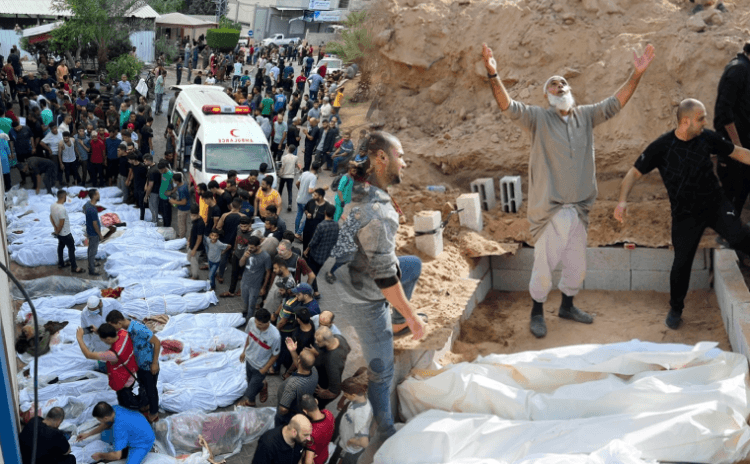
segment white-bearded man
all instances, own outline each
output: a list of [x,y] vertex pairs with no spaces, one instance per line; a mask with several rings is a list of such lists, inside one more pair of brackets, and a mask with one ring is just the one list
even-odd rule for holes
[[530,133],[532,145],[529,163],[529,185],[528,218],[535,243],[535,258],[529,289],[533,302],[530,326],[531,333],[539,339],[547,334],[543,311],[543,305],[552,287],[552,272],[561,260],[563,267],[559,288],[562,293],[562,301],[558,314],[562,318],[589,324],[593,322],[593,317],[573,305],[573,299],[583,283],[586,271],[586,243],[589,212],[597,196],[594,153],[593,128],[616,115],[633,95],[642,76],[655,56],[653,46],[648,45],[642,57],[634,53],[635,69],[629,80],[613,96],[593,105],[576,106],[568,83],[563,77],[555,76],[548,79],[543,89],[550,105],[548,109],[524,104],[511,99],[497,74],[497,64],[489,47],[483,43],[483,58],[495,99],[501,110],[509,113],[510,118]]

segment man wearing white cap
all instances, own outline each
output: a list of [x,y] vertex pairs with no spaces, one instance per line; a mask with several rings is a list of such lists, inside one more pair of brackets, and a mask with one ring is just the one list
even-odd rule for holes
[[532,145],[529,163],[529,195],[528,218],[535,243],[535,258],[529,287],[533,302],[530,327],[532,334],[539,338],[544,337],[547,331],[543,313],[543,305],[552,287],[552,272],[562,260],[563,266],[559,287],[562,293],[562,303],[558,312],[559,317],[583,323],[593,323],[593,316],[573,306],[573,299],[585,279],[588,214],[597,196],[594,151],[593,128],[616,115],[633,95],[640,80],[654,57],[654,48],[649,44],[640,58],[634,51],[635,69],[628,82],[619,89],[616,94],[596,104],[576,106],[566,79],[560,76],[554,76],[547,80],[542,90],[551,108],[526,105],[511,99],[498,75],[497,64],[489,47],[483,43],[483,58],[495,99],[502,111],[507,111],[510,118],[530,132]]
[[[122,306],[117,300],[110,298],[100,298],[96,296],[90,296],[87,302],[87,307],[81,311],[81,326],[87,333],[84,334],[84,343],[92,352],[103,352],[109,350],[109,346],[101,340],[96,331],[98,327],[106,322],[106,316],[113,310],[117,310],[122,311]],[[91,329],[90,332],[84,329],[87,328]]]

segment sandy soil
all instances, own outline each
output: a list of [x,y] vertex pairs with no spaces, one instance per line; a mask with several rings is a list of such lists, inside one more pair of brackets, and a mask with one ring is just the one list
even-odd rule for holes
[[653,292],[629,292],[583,291],[575,299],[576,306],[595,315],[595,321],[591,326],[560,319],[556,314],[562,298],[559,291],[552,292],[545,306],[545,317],[548,329],[547,337],[537,340],[529,331],[530,299],[527,292],[492,292],[474,311],[471,317],[461,325],[461,333],[452,351],[443,359],[444,363],[471,361],[478,355],[486,355],[492,353],[511,353],[585,343],[609,343],[635,339],[657,342],[693,344],[702,341],[717,341],[721,349],[731,351],[716,297],[710,290],[691,291],[687,296],[682,325],[678,331],[669,330],[663,323],[668,309],[669,294]]

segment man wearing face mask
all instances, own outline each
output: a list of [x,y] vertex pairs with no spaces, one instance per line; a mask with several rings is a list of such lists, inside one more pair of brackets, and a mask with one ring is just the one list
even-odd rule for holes
[[526,105],[511,99],[498,76],[497,64],[489,47],[484,43],[482,54],[495,99],[502,111],[507,111],[512,119],[532,134],[532,145],[529,163],[529,200],[528,217],[531,232],[535,240],[535,256],[530,285],[530,293],[533,300],[530,328],[533,335],[539,338],[544,337],[547,331],[543,313],[543,305],[552,287],[552,272],[562,259],[563,271],[559,286],[562,296],[562,302],[558,313],[559,317],[583,323],[593,323],[593,316],[573,306],[573,299],[584,282],[586,267],[586,243],[589,212],[597,196],[594,153],[593,128],[616,115],[633,95],[642,76],[654,58],[654,49],[652,45],[647,46],[642,56],[635,54],[635,69],[629,80],[613,96],[593,105],[576,106],[567,81],[561,76],[549,77],[543,89],[550,104],[548,109]]

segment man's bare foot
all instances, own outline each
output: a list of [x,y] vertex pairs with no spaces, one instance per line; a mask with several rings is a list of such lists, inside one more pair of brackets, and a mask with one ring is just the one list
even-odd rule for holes
[[239,406],[250,406],[254,407],[256,405],[253,403],[251,403],[249,399],[245,397],[242,397],[237,403],[236,405]]

